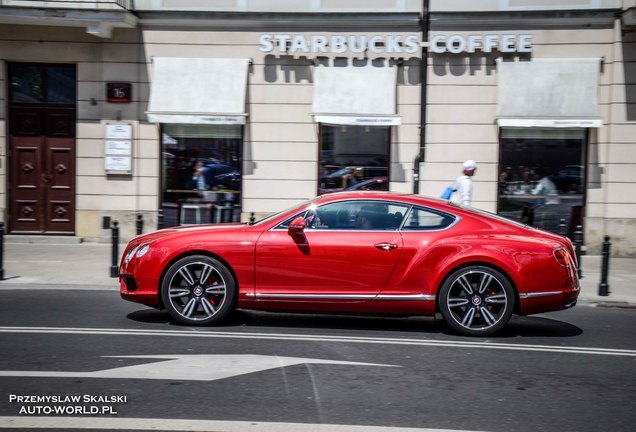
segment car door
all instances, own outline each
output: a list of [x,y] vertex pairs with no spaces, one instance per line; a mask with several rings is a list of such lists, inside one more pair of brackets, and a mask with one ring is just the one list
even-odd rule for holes
[[[389,203],[381,200],[350,200],[324,204],[297,215],[261,235],[256,246],[256,297],[263,299],[297,299],[362,300],[374,298],[383,288],[390,276],[403,249],[402,237],[398,229],[408,209],[406,205]],[[303,217],[307,228],[295,234],[288,232],[289,225],[296,216]]]

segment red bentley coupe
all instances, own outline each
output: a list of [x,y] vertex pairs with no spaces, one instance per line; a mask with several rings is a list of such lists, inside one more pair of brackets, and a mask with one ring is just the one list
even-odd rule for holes
[[119,268],[121,297],[167,311],[176,322],[190,326],[219,323],[235,308],[277,311],[319,311],[413,315],[432,315],[439,312],[452,329],[464,335],[483,336],[500,330],[514,313],[522,315],[558,310],[574,306],[580,290],[573,247],[567,238],[519,224],[489,213],[432,198],[386,192],[345,192],[325,195],[251,224],[196,225],[165,229],[134,238],[126,248]]

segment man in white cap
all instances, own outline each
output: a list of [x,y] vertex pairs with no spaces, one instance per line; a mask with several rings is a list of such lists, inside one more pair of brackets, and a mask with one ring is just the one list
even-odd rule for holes
[[463,205],[471,206],[472,196],[472,177],[475,173],[477,168],[477,163],[473,160],[468,160],[463,163],[463,175],[457,178],[454,184],[453,189],[457,191],[458,197],[458,202]]

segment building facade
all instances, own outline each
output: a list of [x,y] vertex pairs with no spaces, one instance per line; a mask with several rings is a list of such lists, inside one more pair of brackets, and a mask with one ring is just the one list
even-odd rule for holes
[[584,228],[586,248],[598,252],[604,235],[611,235],[614,254],[636,256],[636,124],[636,0],[597,0],[415,1],[407,0],[343,1],[178,1],[160,0],[68,2],[4,0],[0,1],[0,208],[8,233],[75,236],[105,242],[109,237],[107,218],[118,221],[124,238],[134,236],[136,216],[142,215],[146,231],[157,226],[159,213],[165,225],[245,220],[273,213],[325,192],[346,189],[381,189],[437,196],[460,174],[462,160],[477,160],[473,205],[548,229],[572,232],[578,224]]

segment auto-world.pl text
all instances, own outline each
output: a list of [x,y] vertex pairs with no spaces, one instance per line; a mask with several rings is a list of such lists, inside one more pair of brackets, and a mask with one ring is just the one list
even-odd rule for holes
[[23,415],[117,415],[115,404],[125,404],[127,401],[127,396],[117,395],[91,395],[87,394],[81,395],[21,395],[9,394],[9,403],[14,404],[20,404],[18,414]]

